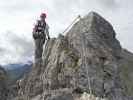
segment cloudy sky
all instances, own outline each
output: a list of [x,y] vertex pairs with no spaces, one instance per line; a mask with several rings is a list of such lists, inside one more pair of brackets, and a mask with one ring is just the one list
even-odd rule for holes
[[48,14],[47,21],[49,23],[50,29],[50,35],[53,37],[57,36],[60,33],[68,26],[75,17],[79,14],[83,16],[87,14],[87,13],[91,11],[95,11],[97,12],[107,19],[113,25],[115,30],[117,34],[117,37],[120,41],[122,46],[128,50],[133,52],[133,46],[132,42],[133,34],[132,35],[133,27],[133,5],[133,0],[0,0],[0,64],[4,64],[18,62],[26,61],[32,58],[33,58],[33,53],[34,47],[32,37],[32,29],[34,24],[41,12],[45,12]]

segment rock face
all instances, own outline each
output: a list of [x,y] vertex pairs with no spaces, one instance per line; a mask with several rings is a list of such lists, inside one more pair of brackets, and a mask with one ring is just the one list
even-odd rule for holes
[[7,90],[7,75],[5,70],[1,67],[0,68],[0,100],[6,100],[8,92],[7,94],[8,91]]
[[128,51],[123,49],[122,52],[122,59],[119,60],[119,64],[120,68],[119,66],[120,76],[122,80],[122,83],[125,84],[126,93],[130,96],[133,96],[133,66],[132,68],[133,64],[133,54],[129,52]]
[[85,92],[89,93],[101,98],[106,98],[109,100],[129,100],[127,92],[130,90],[126,88],[127,84],[126,81],[124,84],[124,76],[121,72],[121,66],[120,62],[125,59],[122,55],[123,50],[120,45],[119,41],[115,38],[115,32],[109,22],[108,22],[103,18],[95,12],[91,12],[86,16],[78,21],[65,36],[61,35],[57,38],[55,38],[48,40],[44,48],[42,61],[39,61],[33,65],[32,70],[20,83],[20,88],[18,96],[15,100],[79,100],[80,96]]

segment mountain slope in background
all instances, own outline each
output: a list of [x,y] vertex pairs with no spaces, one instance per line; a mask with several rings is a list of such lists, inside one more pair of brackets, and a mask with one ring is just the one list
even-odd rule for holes
[[23,63],[14,64],[10,64],[2,66],[0,66],[0,100],[10,100],[15,97],[17,96],[18,92],[18,87],[19,89],[18,82],[22,77],[30,72],[32,64],[32,62],[27,62],[29,63],[25,63],[21,64]]
[[9,78],[8,80],[9,84],[14,84],[17,80],[21,79],[24,75],[25,74],[29,73],[31,69],[32,65],[32,62],[27,62],[29,63],[24,63],[12,64],[4,65],[3,68],[5,68],[6,71]]

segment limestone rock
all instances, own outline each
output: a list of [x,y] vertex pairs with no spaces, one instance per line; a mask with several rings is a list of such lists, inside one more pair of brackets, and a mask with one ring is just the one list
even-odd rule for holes
[[133,96],[133,66],[132,68],[133,64],[133,54],[124,49],[122,51],[122,55],[120,56],[122,56],[120,60],[119,61],[119,66],[120,76],[122,80],[122,83],[125,84],[125,88],[126,92],[129,96]]
[[123,83],[123,79],[121,77],[120,73],[121,73],[119,61],[122,59],[122,49],[119,42],[115,36],[115,32],[111,24],[98,14],[93,11],[86,16],[78,21],[65,36],[61,35],[57,38],[55,38],[48,40],[43,52],[43,56],[42,61],[37,61],[32,68],[32,71],[20,82],[20,86],[19,95],[17,100],[76,100],[76,98],[81,96],[85,92],[92,94],[97,97],[102,98],[106,97],[109,100],[129,100],[126,91],[125,87],[126,83]]

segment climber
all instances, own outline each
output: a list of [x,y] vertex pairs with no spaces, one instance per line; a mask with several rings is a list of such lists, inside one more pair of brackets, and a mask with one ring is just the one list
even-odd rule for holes
[[33,29],[33,33],[32,31],[33,35],[33,36],[35,43],[35,61],[36,61],[42,58],[43,46],[45,43],[46,39],[50,40],[48,39],[50,39],[49,32],[49,27],[45,20],[46,18],[46,13],[42,13],[40,16],[40,20],[38,20]]

